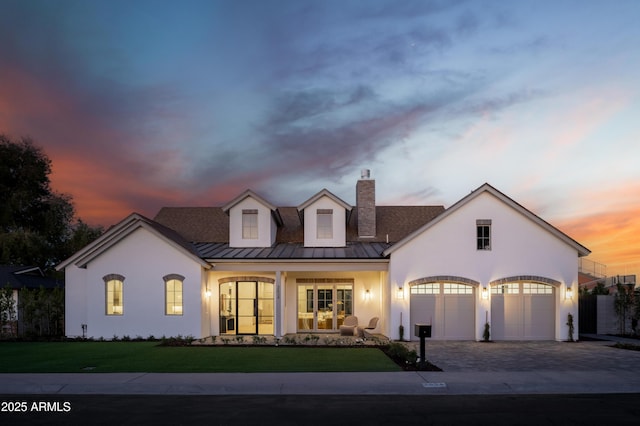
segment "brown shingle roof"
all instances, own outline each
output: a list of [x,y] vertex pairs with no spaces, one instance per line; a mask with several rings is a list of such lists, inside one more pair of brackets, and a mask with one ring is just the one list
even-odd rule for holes
[[163,207],[153,219],[163,225],[174,230],[182,236],[185,240],[192,242],[228,242],[229,238],[229,218],[220,207]]
[[376,236],[373,238],[358,238],[358,220],[357,209],[354,210],[347,232],[347,241],[353,241],[386,242],[387,236],[390,243],[395,243],[432,220],[445,210],[443,206],[376,206]]
[[140,215],[142,220],[146,221],[148,224],[165,237],[168,238],[189,252],[197,256],[199,254],[191,242],[187,239],[179,232],[161,223],[151,220],[150,220],[145,217]]
[[278,210],[283,221],[283,225],[278,230],[276,237],[276,243],[304,243],[304,230],[296,207],[279,207]]
[[[202,243],[229,243],[229,216],[223,212],[222,207],[165,207],[160,210],[153,220],[175,231],[188,241]],[[445,210],[443,206],[376,206],[376,221],[377,235],[373,238],[359,239],[357,233],[357,209],[353,209],[347,230],[347,242],[386,242],[387,236],[390,243],[397,242],[436,217]],[[277,229],[276,243],[304,243],[303,227],[296,207],[279,207],[278,210],[283,221],[283,225]]]

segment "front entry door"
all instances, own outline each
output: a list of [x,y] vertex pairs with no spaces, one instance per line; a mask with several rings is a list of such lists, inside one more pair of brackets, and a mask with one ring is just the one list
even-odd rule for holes
[[238,327],[237,334],[257,334],[257,311],[256,282],[247,282],[241,281],[237,283],[237,291],[238,297],[237,302],[238,306],[237,311]]
[[324,331],[337,331],[344,321],[345,316],[352,315],[353,311],[353,286],[349,284],[303,284],[298,286],[298,332],[311,331],[321,332]]
[[274,318],[274,300],[273,283],[257,281],[239,281],[220,284],[220,334],[237,335],[273,334]]

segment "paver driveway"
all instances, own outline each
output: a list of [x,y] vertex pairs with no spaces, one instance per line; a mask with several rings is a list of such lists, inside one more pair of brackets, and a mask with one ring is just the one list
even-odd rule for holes
[[[491,372],[514,371],[540,371],[544,370],[563,371],[619,371],[640,372],[640,351],[624,350],[611,347],[615,342],[599,341],[584,341],[573,343],[549,341],[537,342],[493,342],[489,343],[469,341],[428,341],[426,343],[426,359],[446,372]],[[419,344],[415,343],[416,350],[419,354]]]

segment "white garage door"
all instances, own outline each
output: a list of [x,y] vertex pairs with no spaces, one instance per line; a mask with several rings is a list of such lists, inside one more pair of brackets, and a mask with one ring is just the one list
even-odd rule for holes
[[496,285],[491,287],[491,339],[496,340],[553,340],[555,336],[555,290],[553,286],[540,283],[517,282]]
[[412,340],[418,339],[414,333],[414,324],[432,324],[432,339],[462,340],[475,340],[475,309],[474,286],[455,283],[428,283],[411,286],[410,314],[410,330],[409,335]]

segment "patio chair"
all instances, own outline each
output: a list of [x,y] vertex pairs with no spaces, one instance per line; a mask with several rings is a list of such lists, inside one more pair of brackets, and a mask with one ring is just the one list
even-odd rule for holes
[[356,316],[348,316],[344,319],[344,323],[340,327],[340,336],[351,336],[355,335],[358,323],[358,320]]
[[366,338],[369,338],[373,336],[373,331],[377,326],[379,319],[378,317],[373,317],[369,322],[369,324],[365,327],[357,327],[358,336]]

